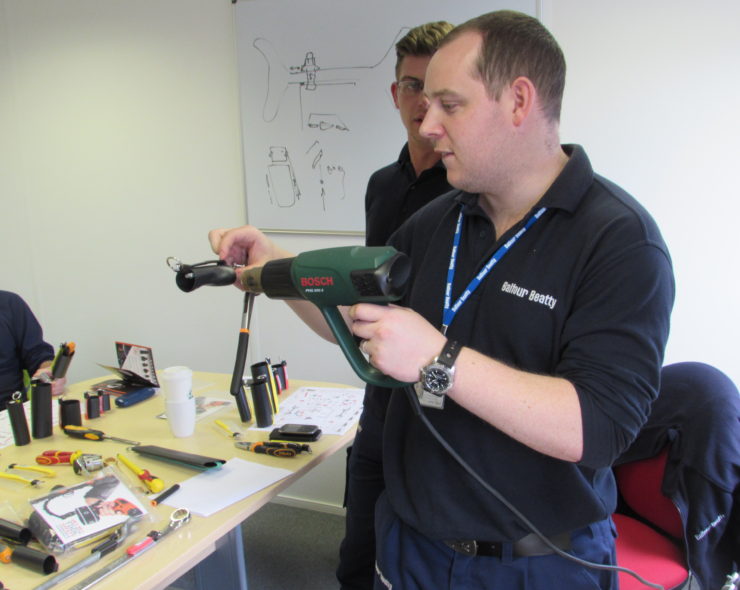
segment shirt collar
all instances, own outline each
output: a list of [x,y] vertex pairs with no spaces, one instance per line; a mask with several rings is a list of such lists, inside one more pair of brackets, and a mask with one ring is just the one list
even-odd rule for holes
[[[408,166],[413,170],[410,158],[410,154],[407,141],[404,145],[398,157],[397,162],[401,167]],[[446,176],[446,169],[440,158],[432,167],[431,167],[423,171],[422,174],[428,171],[433,170],[435,171],[442,170]]]
[[[561,172],[533,209],[537,209],[544,206],[550,209],[558,208],[572,213],[576,210],[586,192],[592,184],[594,179],[594,173],[585,151],[580,145],[568,144],[562,146],[563,151],[568,155],[569,159]],[[478,194],[473,194],[458,190],[455,200],[463,204],[463,210],[466,215],[482,211],[478,205]]]
[[561,147],[569,158],[563,169],[539,202],[536,207],[544,206],[550,208],[559,208],[572,213],[577,209],[582,199],[594,181],[594,173],[590,162],[584,150],[580,145],[568,144]]

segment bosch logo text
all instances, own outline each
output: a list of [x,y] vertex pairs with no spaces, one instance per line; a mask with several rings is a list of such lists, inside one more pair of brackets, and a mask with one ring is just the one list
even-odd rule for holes
[[329,286],[333,286],[333,277],[329,276],[317,276],[315,277],[301,277],[300,281],[302,287],[312,287]]

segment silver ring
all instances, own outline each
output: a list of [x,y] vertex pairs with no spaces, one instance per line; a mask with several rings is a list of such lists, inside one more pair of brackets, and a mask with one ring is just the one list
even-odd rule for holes
[[361,352],[367,355],[368,354],[369,354],[366,348],[366,346],[368,342],[368,340],[362,340],[360,343],[360,348]]

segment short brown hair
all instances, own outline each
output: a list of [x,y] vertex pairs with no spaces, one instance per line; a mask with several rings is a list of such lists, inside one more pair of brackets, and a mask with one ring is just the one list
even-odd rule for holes
[[396,79],[398,77],[403,59],[407,56],[429,56],[433,55],[443,39],[450,31],[454,29],[454,25],[446,21],[436,21],[417,26],[409,30],[407,34],[395,44],[397,60],[395,69]]
[[465,33],[473,31],[481,34],[483,41],[480,55],[477,62],[477,73],[488,88],[489,95],[498,101],[504,86],[520,76],[530,79],[535,86],[540,97],[545,115],[550,121],[559,121],[565,82],[566,65],[563,53],[557,42],[549,31],[535,18],[525,14],[508,10],[503,10],[488,13],[472,19],[456,27],[440,45],[446,44]]

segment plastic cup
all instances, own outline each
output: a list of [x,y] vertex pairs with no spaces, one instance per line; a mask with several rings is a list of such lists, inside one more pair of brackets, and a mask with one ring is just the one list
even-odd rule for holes
[[184,401],[188,399],[193,399],[192,390],[192,370],[184,366],[173,366],[165,369],[161,372],[160,379],[165,396],[165,400],[173,402],[180,401]]
[[173,436],[178,437],[188,437],[193,434],[196,420],[196,409],[195,400],[192,398],[179,401],[165,401],[165,410],[168,423]]

